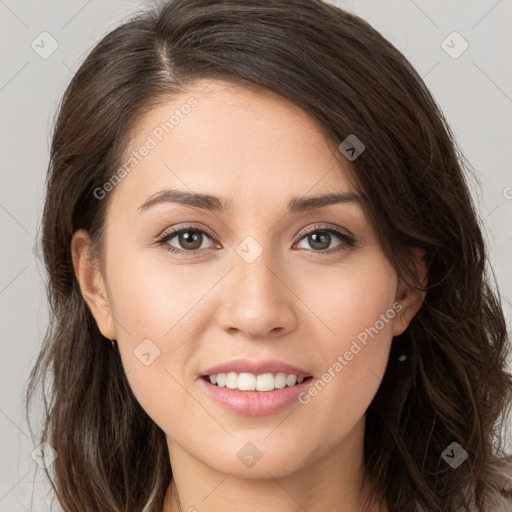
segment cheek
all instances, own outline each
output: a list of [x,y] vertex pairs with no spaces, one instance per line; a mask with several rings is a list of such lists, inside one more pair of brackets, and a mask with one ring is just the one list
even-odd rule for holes
[[324,427],[337,425],[336,430],[330,429],[331,436],[343,436],[363,415],[377,391],[386,368],[392,340],[392,323],[401,306],[395,301],[397,282],[396,273],[381,253],[372,253],[371,257],[357,265],[341,268],[322,286],[322,280],[317,280],[316,294],[308,294],[309,304],[316,304],[318,308],[315,312],[321,320],[319,324],[325,333],[316,346],[321,366],[316,382],[300,400],[305,407],[310,408],[307,417],[313,419],[315,425]]
[[[148,338],[170,342],[175,338],[172,334],[190,324],[192,319],[197,324],[198,317],[197,310],[201,308],[201,298],[207,294],[212,285],[211,271],[204,265],[175,264],[167,260],[164,248],[153,248],[145,252],[127,249],[111,267],[109,277],[112,294],[111,301],[113,313],[118,321],[124,326],[120,333],[121,337],[128,332],[132,343]],[[157,258],[150,252],[161,251],[161,255]],[[193,312],[193,318],[189,315]]]
[[195,390],[190,384],[197,366],[206,322],[212,323],[213,315],[212,287],[226,271],[219,268],[219,277],[207,264],[174,264],[163,249],[142,250],[123,243],[122,238],[130,239],[126,233],[116,244],[112,244],[109,255],[107,272],[112,309],[116,322],[120,354],[129,385],[137,401],[153,421],[168,434],[172,434],[191,449],[195,448],[199,454],[211,452],[211,432],[216,424],[200,404],[200,397],[195,398]]
[[173,429],[179,429],[185,412],[191,417],[195,402],[184,392],[183,383],[189,382],[194,371],[201,342],[201,332],[204,328],[205,319],[212,318],[213,314],[209,309],[208,294],[212,287],[212,273],[206,265],[178,265],[170,263],[164,256],[156,262],[142,253],[119,247],[117,254],[111,253],[112,264],[108,270],[112,311],[116,321],[120,354],[127,378],[137,400],[157,424]]
[[[397,284],[396,272],[383,254],[372,247],[371,250],[361,251],[361,256],[335,268],[317,269],[312,276],[299,283],[298,294],[318,319],[317,325],[326,333],[320,339],[328,354],[349,349],[351,341],[359,337],[364,342],[365,333],[370,329],[374,336],[368,339],[379,339],[388,337],[392,330],[392,320],[396,313],[392,307],[396,300]],[[373,328],[377,322],[377,334]],[[384,315],[383,321],[380,315]]]

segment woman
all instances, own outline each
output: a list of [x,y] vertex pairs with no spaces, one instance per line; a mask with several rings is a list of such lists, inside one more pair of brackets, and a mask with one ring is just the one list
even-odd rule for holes
[[109,33],[87,57],[64,94],[53,137],[43,228],[43,249],[48,275],[53,318],[29,385],[27,403],[49,370],[53,374],[42,437],[59,455],[47,471],[63,511],[165,511],[294,510],[491,512],[511,510],[511,462],[504,452],[499,428],[510,408],[512,380],[504,368],[509,344],[499,296],[489,285],[484,241],[464,175],[463,160],[444,117],[417,73],[397,50],[362,19],[318,0],[177,0],[136,17]]

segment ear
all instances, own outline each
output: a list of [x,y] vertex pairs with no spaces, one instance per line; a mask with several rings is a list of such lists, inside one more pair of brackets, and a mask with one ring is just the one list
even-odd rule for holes
[[91,311],[95,319],[99,329],[103,336],[112,340],[117,338],[115,323],[111,311],[110,302],[107,293],[105,281],[100,268],[99,262],[97,257],[92,249],[92,242],[87,231],[80,229],[73,234],[71,245],[71,251],[74,270],[83,297]]
[[[403,281],[399,282],[396,299],[403,308],[398,312],[393,321],[393,336],[400,335],[405,331],[423,303],[426,292],[421,292],[404,284]],[[426,287],[426,278],[427,270],[424,257],[425,251],[414,246],[411,250],[415,263],[417,275],[422,287]]]

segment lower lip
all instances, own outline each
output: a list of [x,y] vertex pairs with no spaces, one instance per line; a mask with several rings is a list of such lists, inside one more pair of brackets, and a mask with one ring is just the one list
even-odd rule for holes
[[313,380],[313,378],[309,378],[301,383],[293,386],[265,392],[255,391],[244,391],[234,390],[214,385],[202,378],[199,378],[200,384],[204,390],[213,400],[227,409],[243,415],[252,416],[259,416],[266,415],[278,412],[298,401],[298,395],[307,389]]

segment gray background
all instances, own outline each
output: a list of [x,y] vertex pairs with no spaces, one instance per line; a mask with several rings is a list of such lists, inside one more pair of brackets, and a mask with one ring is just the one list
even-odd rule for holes
[[[0,102],[1,108],[0,129],[1,159],[0,182],[0,322],[2,337],[0,363],[0,512],[45,511],[50,509],[44,502],[49,488],[37,463],[31,456],[34,449],[22,411],[22,393],[46,328],[48,315],[44,285],[45,276],[34,246],[39,230],[51,128],[58,103],[66,85],[85,56],[99,38],[145,3],[116,0],[105,2],[98,0],[50,1],[0,0]],[[479,212],[485,226],[490,258],[502,293],[509,327],[512,309],[512,272],[509,262],[512,240],[509,224],[512,217],[512,146],[511,142],[512,74],[510,65],[512,6],[512,0],[453,1],[411,0],[346,0],[336,4],[362,16],[404,53],[423,77],[443,110],[466,156],[478,174],[480,185],[471,182]],[[466,40],[469,47],[460,56]]]

